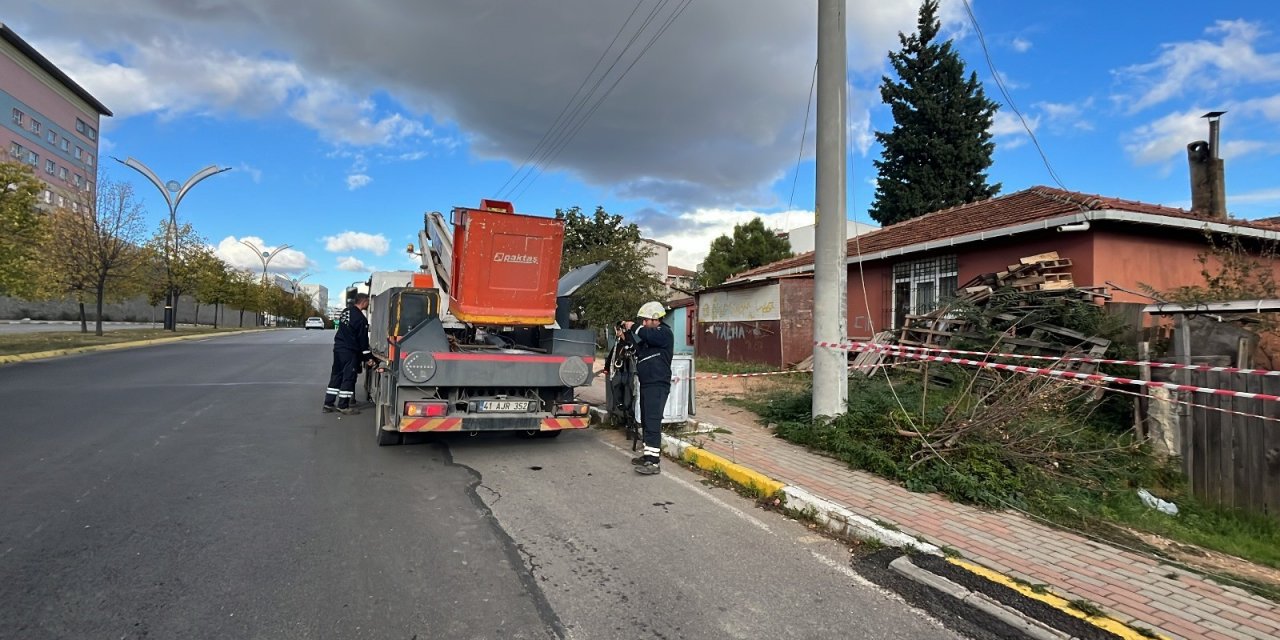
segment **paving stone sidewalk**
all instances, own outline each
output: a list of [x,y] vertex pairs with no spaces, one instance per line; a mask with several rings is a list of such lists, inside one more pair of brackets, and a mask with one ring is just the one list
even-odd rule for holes
[[[698,438],[699,444],[709,451],[785,483],[800,487],[863,516],[894,524],[903,532],[958,551],[966,558],[1029,583],[1046,585],[1061,597],[1092,601],[1117,620],[1156,631],[1170,638],[1198,639],[1203,638],[1257,639],[1280,638],[1280,607],[1261,597],[1158,562],[1152,558],[1113,547],[1039,523],[1014,512],[994,512],[956,503],[934,494],[913,493],[896,484],[870,474],[850,469],[846,464],[774,437],[771,430],[757,424],[752,414],[713,403],[700,403],[696,419],[730,431]],[[579,393],[586,401],[603,405],[604,387],[598,378],[594,386]]]

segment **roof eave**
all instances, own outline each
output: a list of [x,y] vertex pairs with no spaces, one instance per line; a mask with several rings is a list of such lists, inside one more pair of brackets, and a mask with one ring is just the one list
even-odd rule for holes
[[113,116],[112,112],[103,104],[25,41],[4,23],[0,21],[0,37],[13,46],[71,91],[97,111],[100,115]]
[[[1006,227],[945,238],[939,240],[913,244],[872,253],[847,256],[846,265],[850,265],[967,244],[1089,221],[1106,221],[1127,222],[1196,230],[1201,230],[1276,241],[1280,241],[1280,230],[1273,231],[1212,220],[1184,218],[1110,209],[1069,214]],[[753,274],[750,279],[757,279],[805,273],[813,270],[812,263],[776,271]]]

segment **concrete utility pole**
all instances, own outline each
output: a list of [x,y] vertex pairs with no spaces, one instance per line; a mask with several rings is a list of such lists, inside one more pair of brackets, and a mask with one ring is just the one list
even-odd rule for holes
[[[818,0],[817,143],[815,259],[814,274],[814,341],[834,343],[846,341],[847,289],[846,243],[847,135],[847,77],[846,0]],[[815,346],[814,357],[812,412],[814,416],[832,417],[844,414],[847,410],[848,382],[847,354],[844,350]]]

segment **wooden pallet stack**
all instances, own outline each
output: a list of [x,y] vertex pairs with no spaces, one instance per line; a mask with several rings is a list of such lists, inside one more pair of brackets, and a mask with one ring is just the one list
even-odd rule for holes
[[[994,325],[1008,327],[994,350],[1000,352],[1064,358],[1071,356],[1102,356],[1110,345],[1109,340],[1084,335],[1066,328],[1030,320],[1028,316],[1052,303],[1054,298],[1070,296],[1090,302],[1106,301],[1111,297],[1105,287],[1077,287],[1072,277],[1070,260],[1061,258],[1056,251],[1023,257],[1004,271],[979,275],[960,287],[955,299],[966,305],[993,309],[988,315]],[[943,348],[960,338],[977,338],[968,322],[945,307],[926,314],[907,316],[896,344],[928,348]],[[1088,363],[1040,361],[1034,365],[1081,372],[1091,372],[1097,367]]]

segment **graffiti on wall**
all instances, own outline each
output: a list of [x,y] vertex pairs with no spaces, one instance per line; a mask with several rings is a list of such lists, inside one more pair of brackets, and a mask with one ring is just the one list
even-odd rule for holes
[[781,319],[779,299],[780,287],[776,284],[749,289],[710,292],[699,295],[699,321],[708,323],[777,320]]
[[733,322],[713,322],[706,324],[706,332],[719,340],[727,342],[749,338],[758,338],[775,333],[753,323]]

